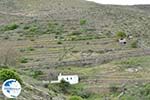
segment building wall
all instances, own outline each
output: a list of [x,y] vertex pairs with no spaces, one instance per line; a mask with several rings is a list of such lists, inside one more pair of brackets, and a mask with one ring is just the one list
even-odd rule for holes
[[65,75],[67,76],[61,75],[63,76],[58,76],[58,81],[65,80],[65,81],[70,83],[71,84],[75,84],[79,83],[79,79],[77,75]]

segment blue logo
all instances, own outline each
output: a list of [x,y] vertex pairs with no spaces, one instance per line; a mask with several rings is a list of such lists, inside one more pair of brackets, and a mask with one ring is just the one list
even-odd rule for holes
[[5,96],[9,98],[15,98],[19,96],[21,92],[21,86],[19,82],[14,79],[8,79],[10,80],[6,80],[3,84],[2,87],[2,91]]

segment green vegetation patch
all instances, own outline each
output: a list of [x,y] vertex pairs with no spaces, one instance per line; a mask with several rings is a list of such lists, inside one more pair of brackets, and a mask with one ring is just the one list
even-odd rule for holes
[[28,58],[24,57],[23,56],[20,60],[21,63],[28,63]]
[[68,99],[71,100],[84,100],[79,96],[72,96]]
[[80,21],[80,25],[85,25],[87,22],[87,20],[85,19],[81,19]]
[[140,84],[136,85],[132,86],[134,85],[128,86],[128,88],[126,92],[120,99],[123,100],[150,100],[150,83],[145,83],[147,84],[141,84],[143,85]]
[[22,82],[22,81],[19,75],[15,70],[9,69],[0,69],[0,80],[2,81],[6,81],[8,79],[15,79],[19,81],[21,84]]
[[17,29],[19,26],[18,24],[12,23],[1,27],[1,31],[8,31]]
[[31,72],[31,76],[36,79],[41,75],[45,74],[43,72],[39,70],[36,70]]
[[48,90],[51,90],[57,93],[69,94],[70,92],[71,86],[67,81],[66,83],[63,79],[61,82],[62,83],[53,84],[49,84],[48,88],[50,89]]
[[122,31],[116,33],[116,35],[117,38],[125,38],[126,37],[126,33],[124,32],[120,32]]

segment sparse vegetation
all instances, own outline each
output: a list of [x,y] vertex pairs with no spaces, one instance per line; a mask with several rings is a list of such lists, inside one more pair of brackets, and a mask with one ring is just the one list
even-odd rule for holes
[[48,28],[46,32],[46,33],[51,34],[62,35],[60,34],[64,33],[63,25],[58,24],[58,23],[57,23],[52,22],[48,23]]

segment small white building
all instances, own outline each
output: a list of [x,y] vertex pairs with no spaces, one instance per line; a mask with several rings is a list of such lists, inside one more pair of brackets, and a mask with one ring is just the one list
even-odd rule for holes
[[63,80],[71,84],[78,84],[79,83],[79,79],[78,75],[62,75],[61,72],[58,76],[58,80],[54,81],[51,81],[51,83],[59,83]]
[[128,41],[124,38],[120,38],[122,39],[119,39],[119,43],[122,44],[126,44],[127,42]]

